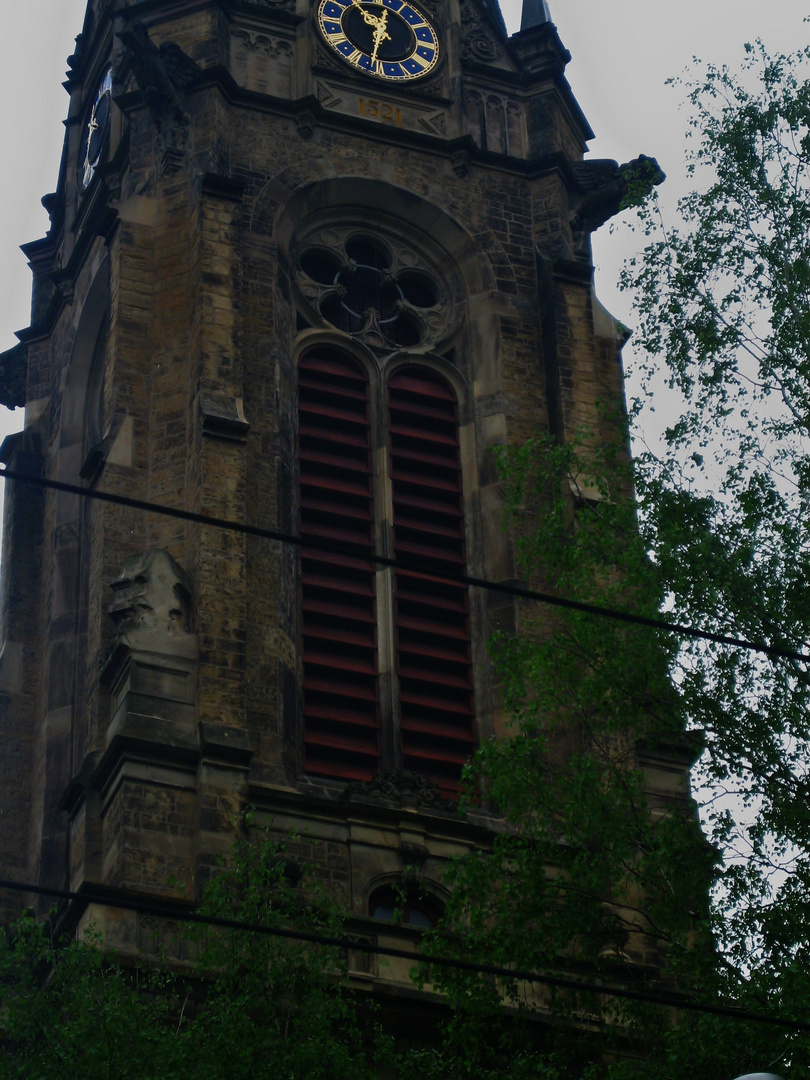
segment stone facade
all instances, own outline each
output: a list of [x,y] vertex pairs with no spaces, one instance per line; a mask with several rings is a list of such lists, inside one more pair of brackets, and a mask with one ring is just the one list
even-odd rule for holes
[[[586,424],[599,435],[597,400],[622,400],[621,331],[594,297],[587,230],[618,208],[616,163],[582,164],[590,130],[563,77],[568,55],[547,20],[508,39],[491,0],[427,1],[444,56],[426,79],[400,86],[363,76],[326,48],[307,0],[92,0],[69,75],[70,110],[59,190],[46,199],[52,222],[48,236],[26,247],[34,276],[32,325],[0,363],[4,404],[26,403],[26,430],[6,441],[1,458],[10,468],[286,534],[298,532],[297,359],[311,347],[339,347],[370,375],[377,552],[391,553],[385,418],[379,403],[389,374],[413,359],[444,378],[458,399],[467,559],[470,574],[502,582],[516,575],[491,449],[549,430],[561,439]],[[6,485],[0,671],[0,840],[5,875],[54,887],[97,885],[129,893],[193,899],[231,844],[247,806],[278,836],[297,833],[290,854],[310,862],[374,940],[391,933],[368,918],[371,892],[400,878],[417,853],[421,877],[440,898],[445,860],[484,841],[491,822],[485,805],[461,822],[428,785],[403,772],[396,750],[396,679],[385,624],[391,571],[379,569],[381,723],[387,730],[386,778],[364,786],[307,774],[302,767],[300,722],[302,666],[298,552],[276,541],[62,493]],[[330,232],[339,238],[359,229],[433,268],[442,300],[417,345],[393,347],[382,332],[350,333],[323,317],[319,288],[302,268],[302,253]],[[502,597],[476,592],[469,597],[477,738],[503,735],[506,723],[485,647],[491,628],[514,625],[518,615]],[[112,68],[110,127],[88,185],[79,181],[91,102]],[[684,793],[685,765],[674,757],[650,765],[651,785],[663,795]],[[134,948],[164,931],[116,914],[108,933]],[[358,975],[375,977],[376,964],[357,954]]]

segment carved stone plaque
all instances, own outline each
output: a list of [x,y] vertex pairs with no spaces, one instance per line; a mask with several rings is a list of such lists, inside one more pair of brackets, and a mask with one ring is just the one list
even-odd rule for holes
[[319,101],[324,108],[352,116],[358,116],[383,127],[425,132],[445,138],[448,134],[448,122],[447,111],[432,104],[423,104],[402,99],[386,93],[387,87],[381,86],[378,91],[376,86],[347,88],[320,78],[316,84],[316,93]]

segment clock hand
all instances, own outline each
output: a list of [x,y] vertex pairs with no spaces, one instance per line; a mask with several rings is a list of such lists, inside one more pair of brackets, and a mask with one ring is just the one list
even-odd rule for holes
[[391,36],[387,31],[387,17],[388,11],[385,9],[380,19],[374,34],[374,47],[371,59],[372,66],[376,63],[378,49],[384,40],[391,40]]
[[359,0],[352,0],[353,5],[358,9],[367,25],[375,27],[375,31],[379,29],[380,23],[384,26],[387,19],[387,9],[385,13],[385,20],[379,18],[363,8]]

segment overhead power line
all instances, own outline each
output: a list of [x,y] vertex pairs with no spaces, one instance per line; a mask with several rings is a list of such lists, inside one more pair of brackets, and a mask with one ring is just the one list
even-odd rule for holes
[[152,513],[279,543],[321,551],[325,553],[362,560],[403,572],[414,573],[438,583],[459,584],[572,611],[663,631],[681,636],[756,652],[769,656],[804,663],[810,662],[810,655],[796,650],[721,634],[613,608],[570,599],[507,583],[496,582],[463,574],[453,575],[432,567],[430,559],[423,559],[418,562],[378,555],[373,550],[314,536],[307,537],[168,506],[41,477],[4,467],[0,472],[0,478],[41,488],[78,496],[147,513]]
[[182,914],[174,908],[154,902],[108,896],[88,889],[77,892],[0,879],[0,888],[58,899],[116,908],[154,917],[169,918],[176,922],[184,922],[302,942],[319,946],[353,950],[392,958],[408,960],[416,966],[431,965],[512,980],[648,1003],[660,1006],[793,1030],[810,1032],[810,1022],[791,1020],[771,1014],[755,1012],[729,1004],[698,1001],[683,994],[661,992],[653,993],[624,986],[590,982],[566,977],[438,955],[414,952],[389,946],[378,945],[359,937],[329,935],[273,926],[190,911]]

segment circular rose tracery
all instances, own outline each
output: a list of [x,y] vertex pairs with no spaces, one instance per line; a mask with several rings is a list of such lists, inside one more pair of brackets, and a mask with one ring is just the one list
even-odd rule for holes
[[419,267],[417,257],[411,251],[393,252],[376,238],[365,235],[338,236],[331,231],[316,239],[332,241],[334,245],[327,248],[313,243],[303,250],[298,261],[301,270],[310,283],[301,281],[302,291],[312,301],[322,318],[344,332],[382,343],[406,347],[418,345],[434,335],[446,322],[445,307],[440,288],[431,275]]

